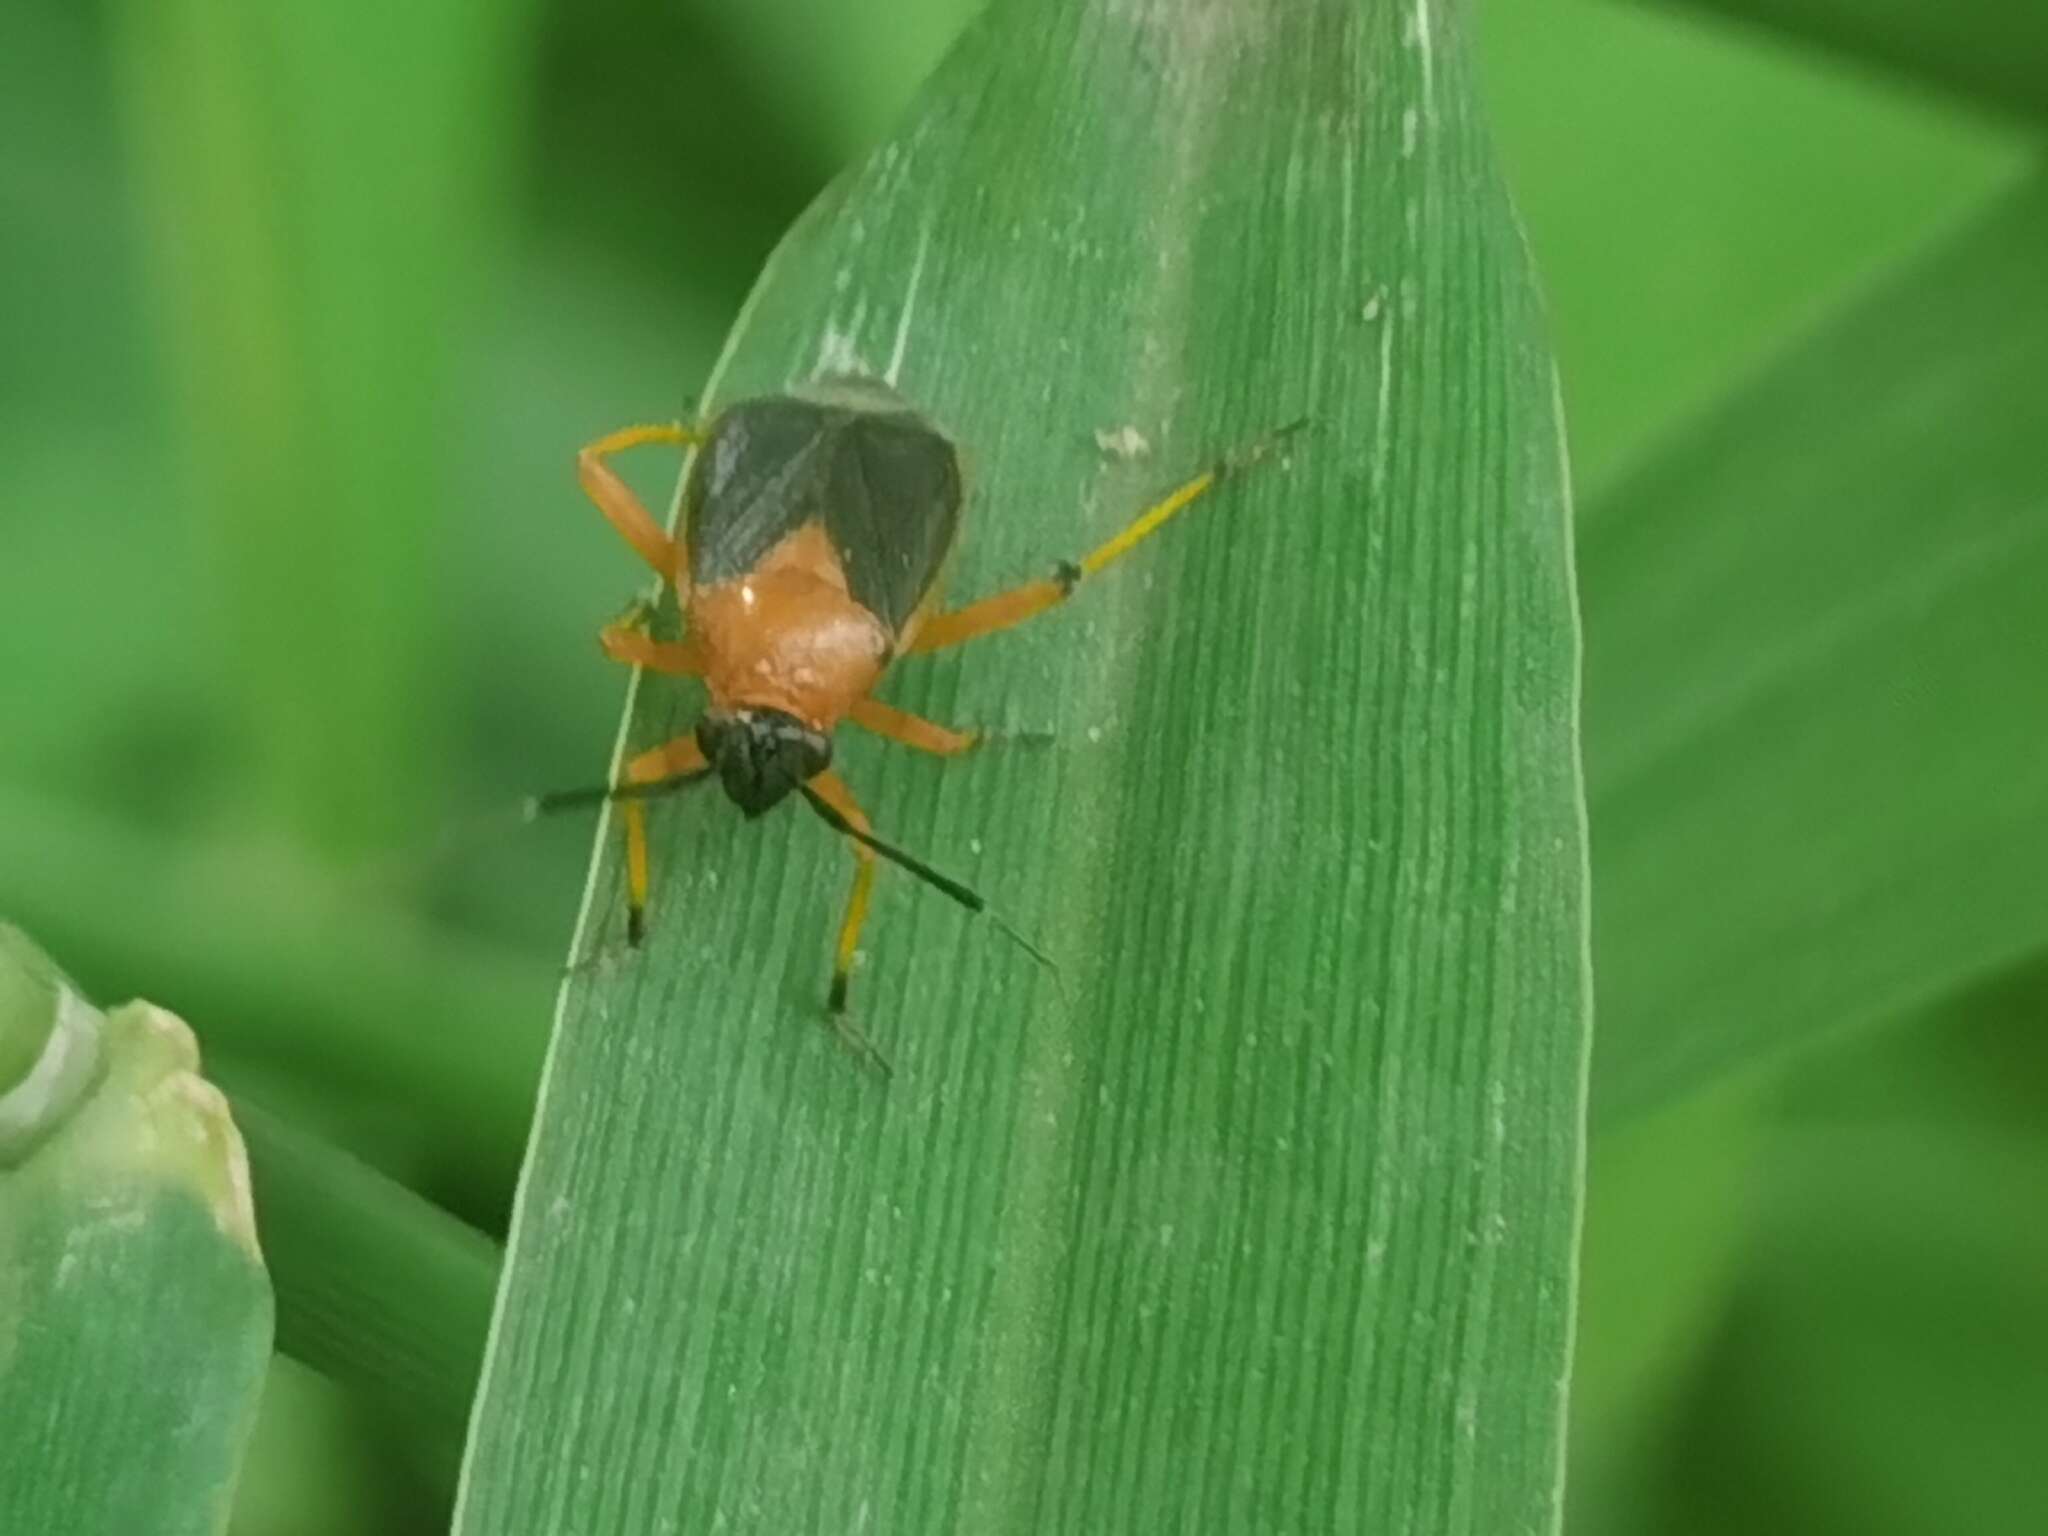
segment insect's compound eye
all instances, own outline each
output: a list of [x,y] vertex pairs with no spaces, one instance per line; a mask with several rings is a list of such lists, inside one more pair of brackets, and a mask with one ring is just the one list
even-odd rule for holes
[[826,770],[831,762],[831,743],[829,738],[815,732],[804,730],[797,744],[796,768],[799,782],[807,781]]
[[793,787],[814,777],[829,766],[831,752],[829,739],[805,726],[792,717],[776,712],[768,717],[772,722],[775,766],[778,773]]
[[720,764],[729,749],[734,723],[729,717],[707,714],[699,719],[695,729],[695,737],[700,750],[708,762],[715,766]]

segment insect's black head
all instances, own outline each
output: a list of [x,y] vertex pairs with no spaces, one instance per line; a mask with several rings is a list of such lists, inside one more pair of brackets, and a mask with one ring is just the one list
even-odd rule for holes
[[831,740],[783,711],[763,708],[746,708],[705,713],[697,727],[697,742],[711,765],[716,769],[727,794],[748,818],[759,816],[777,804],[797,786],[824,771],[831,762]]

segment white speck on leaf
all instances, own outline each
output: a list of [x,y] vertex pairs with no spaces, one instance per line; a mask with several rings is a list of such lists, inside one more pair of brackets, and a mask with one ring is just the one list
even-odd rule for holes
[[1432,23],[1429,8],[1429,0],[1414,0],[1414,8],[1404,24],[1404,43],[1416,49],[1419,55],[1424,115],[1433,123],[1435,117]]
[[1093,433],[1097,446],[1105,454],[1124,461],[1130,461],[1144,458],[1152,451],[1149,441],[1134,425],[1126,424],[1113,430],[1099,428]]
[[[1370,484],[1376,503],[1384,487],[1388,462],[1391,419],[1392,355],[1394,326],[1389,322],[1381,327],[1374,446]],[[1376,294],[1372,307],[1377,315],[1380,300]]]
[[856,301],[851,315],[842,326],[836,318],[828,318],[819,341],[817,359],[812,371],[814,376],[872,372],[861,355],[858,346],[859,332],[866,318],[867,302],[864,295]]
[[892,385],[897,384],[906,350],[908,335],[916,307],[918,292],[928,253],[931,231],[928,222],[920,231],[918,247],[898,317],[897,329],[885,378]]

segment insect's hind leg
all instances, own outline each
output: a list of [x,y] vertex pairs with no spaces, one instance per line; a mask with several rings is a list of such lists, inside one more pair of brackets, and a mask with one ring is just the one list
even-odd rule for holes
[[1095,575],[1124,555],[1224,479],[1263,459],[1278,442],[1307,425],[1306,417],[1267,434],[1222,459],[1143,510],[1127,527],[1078,561],[1062,561],[1051,579],[1026,584],[951,612],[937,614],[926,621],[906,651],[913,654],[941,650],[1016,626],[1065,600],[1084,578]]
[[675,423],[628,427],[585,445],[577,455],[578,478],[583,490],[633,549],[666,581],[673,582],[682,566],[682,553],[638,497],[606,462],[608,456],[642,444],[663,443],[690,446],[703,442],[704,432]]

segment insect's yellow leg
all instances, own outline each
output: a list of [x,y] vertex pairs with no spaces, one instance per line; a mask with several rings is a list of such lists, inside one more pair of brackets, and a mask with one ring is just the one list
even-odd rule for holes
[[[827,1005],[834,1014],[843,1012],[859,936],[867,914],[875,870],[875,854],[864,845],[849,838],[849,846],[857,861],[854,881],[836,945],[833,975]],[[829,770],[808,781],[811,788],[858,832],[871,833],[870,823],[839,776]]]
[[980,601],[962,609],[933,616],[920,629],[907,650],[912,654],[936,651],[1011,628],[1064,601],[1084,577],[1095,574],[1142,541],[1216,484],[1220,471],[1212,468],[1148,507],[1121,532],[1077,562],[1060,562],[1053,579],[1036,581]]
[[708,767],[707,761],[694,735],[682,735],[660,746],[639,754],[628,761],[622,775],[622,783],[629,785],[640,785],[700,773]]
[[608,435],[580,449],[577,459],[578,477],[585,492],[634,550],[666,581],[673,582],[682,565],[681,552],[637,496],[605,461],[609,455],[647,443],[692,445],[702,441],[702,433],[677,423],[629,427]]
[[704,659],[700,648],[692,638],[672,643],[656,642],[641,629],[625,624],[611,624],[600,633],[600,643],[606,654],[614,660],[668,674],[683,676],[701,676],[704,669]]
[[[628,944],[636,948],[643,942],[650,881],[644,801],[636,798],[623,798],[619,801],[626,846],[628,889]],[[630,759],[621,777],[624,785],[648,784],[701,772],[708,766],[694,736],[684,736]]]
[[1072,589],[1071,581],[1036,581],[955,610],[934,615],[921,626],[905,653],[920,654],[949,648],[980,637],[1014,627],[1063,601]]
[[626,846],[628,889],[627,939],[629,947],[639,948],[645,935],[645,917],[649,888],[649,865],[644,803],[636,799],[620,801]]
[[900,710],[869,697],[856,701],[848,716],[857,725],[875,734],[924,752],[942,756],[956,755],[970,750],[982,740],[981,733],[956,731]]
[[1129,552],[1226,477],[1250,466],[1266,455],[1275,444],[1307,423],[1299,421],[1270,433],[1228,456],[1142,510],[1123,530],[1076,562],[1060,562],[1052,579],[1033,582],[927,620],[905,651],[926,654],[1011,628],[1064,601],[1084,577],[1093,576]]

